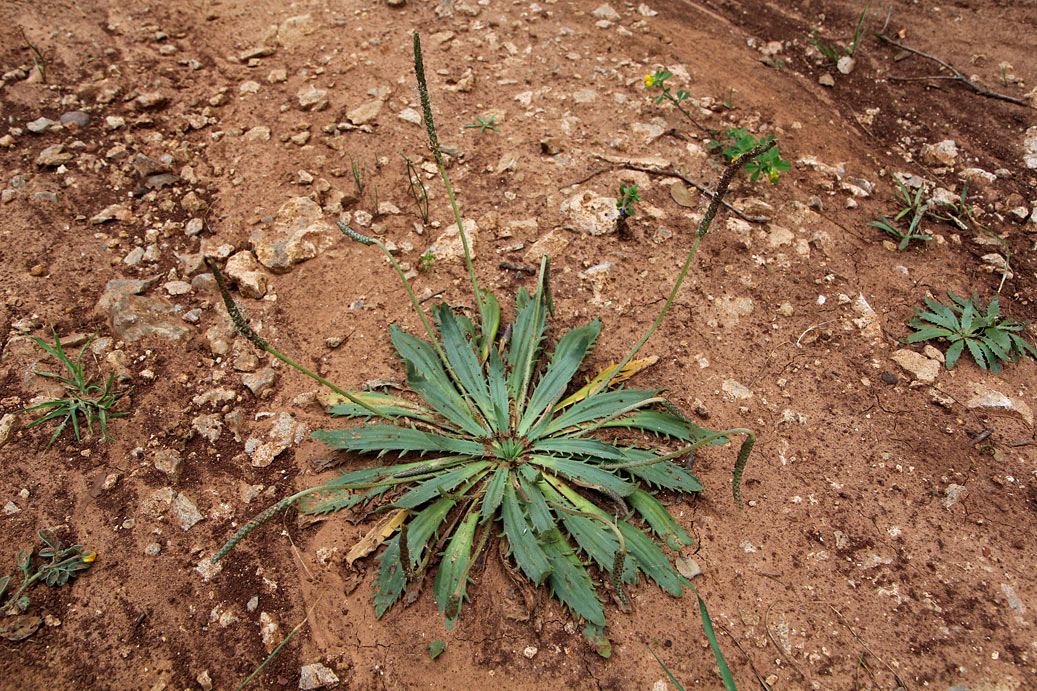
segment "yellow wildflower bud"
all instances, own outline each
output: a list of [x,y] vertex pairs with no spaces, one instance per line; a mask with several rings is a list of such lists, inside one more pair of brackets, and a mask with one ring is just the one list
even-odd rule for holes
[[655,77],[651,74],[646,74],[645,77],[645,84],[646,88],[651,87],[655,84]]
[[88,563],[92,563],[96,558],[96,552],[91,552],[82,558],[83,562]]

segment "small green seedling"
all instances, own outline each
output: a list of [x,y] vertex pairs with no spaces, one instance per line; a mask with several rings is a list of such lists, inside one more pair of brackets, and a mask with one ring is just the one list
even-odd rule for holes
[[444,652],[447,646],[445,640],[436,640],[428,644],[427,648],[430,659],[434,660]]
[[636,212],[633,207],[635,203],[641,201],[639,194],[639,186],[635,184],[631,185],[620,185],[620,196],[617,200],[617,207],[622,219],[635,216]]
[[39,73],[41,82],[46,83],[47,79],[46,67],[47,63],[43,55],[29,39],[25,33],[24,29],[20,29],[21,35],[27,46],[33,54],[32,58],[34,65]]
[[108,441],[107,424],[109,419],[124,416],[129,413],[112,411],[115,405],[128,391],[118,392],[114,391],[114,374],[110,375],[103,386],[97,381],[86,376],[83,358],[90,344],[96,337],[96,332],[82,348],[75,362],[66,355],[55,330],[51,329],[55,341],[52,345],[37,337],[31,338],[36,344],[64,365],[68,376],[47,372],[36,372],[40,375],[55,379],[63,385],[68,394],[66,398],[49,401],[24,409],[18,412],[48,411],[26,427],[30,428],[54,420],[61,420],[48,443],[49,448],[70,422],[78,443],[82,438],[80,418],[85,422],[89,434],[93,433],[93,422],[99,422],[102,438]]
[[[720,149],[720,153],[729,163],[734,162],[742,158],[748,153],[762,144],[769,144],[774,141],[774,136],[770,135],[760,138],[755,137],[744,128],[734,128],[722,133],[726,141],[714,140],[708,145],[711,149],[716,150]],[[776,145],[771,147],[761,154],[746,159],[745,169],[750,175],[750,181],[754,182],[762,175],[773,183],[777,184],[781,173],[791,169],[790,162],[781,158],[779,149]]]
[[917,214],[913,217],[907,230],[904,230],[897,226],[895,220],[891,220],[883,214],[880,213],[881,220],[869,222],[868,225],[882,230],[899,240],[898,251],[905,250],[913,239],[924,242],[932,241],[932,237],[925,235],[918,231],[918,227],[921,221],[924,217],[925,206],[922,206],[923,213]]
[[733,95],[734,89],[730,87],[727,95],[722,103],[723,107],[728,110],[733,110],[736,108],[733,103]]
[[1001,318],[997,294],[985,309],[975,294],[968,301],[948,291],[951,302],[948,306],[926,296],[925,302],[930,311],[916,310],[916,315],[907,324],[917,330],[907,338],[907,343],[916,343],[928,340],[943,338],[950,342],[945,357],[946,368],[951,371],[966,346],[978,365],[995,373],[1001,372],[1003,362],[1016,362],[1026,355],[1037,359],[1037,349],[1021,335],[1026,325],[1011,318]]
[[431,269],[437,260],[437,256],[431,248],[418,258],[418,269],[422,271],[427,271]]
[[429,202],[427,190],[418,170],[411,160],[405,155],[401,154],[406,163],[406,172],[408,177],[409,191],[417,206],[422,222],[427,224],[429,220]]
[[366,185],[365,174],[361,164],[350,155],[349,157],[352,175],[357,189],[357,196],[362,198]]
[[807,36],[808,40],[832,62],[838,62],[841,57],[852,57],[856,52],[864,36],[866,16],[870,8],[870,1],[859,16],[852,40],[848,45],[844,46],[841,50],[837,50],[826,43],[820,38],[819,32],[816,28]]
[[491,115],[487,120],[480,116],[476,116],[476,122],[464,125],[466,129],[473,128],[478,128],[481,134],[486,132],[488,129],[499,133],[499,123],[496,122],[496,116]]
[[[34,548],[23,550],[18,554],[16,567],[21,574],[21,584],[5,602],[3,598],[12,580],[11,576],[0,577],[0,602],[4,603],[0,612],[11,614],[24,614],[32,603],[26,593],[35,584],[40,581],[51,587],[60,587],[76,577],[79,572],[89,568],[96,557],[95,552],[84,552],[82,546],[77,544],[66,547],[49,531],[39,531],[38,535],[46,546],[38,551],[38,555],[43,561],[34,567],[33,560]],[[21,640],[32,634],[39,627],[40,617],[16,617],[12,620],[0,622],[0,636],[9,640]]]

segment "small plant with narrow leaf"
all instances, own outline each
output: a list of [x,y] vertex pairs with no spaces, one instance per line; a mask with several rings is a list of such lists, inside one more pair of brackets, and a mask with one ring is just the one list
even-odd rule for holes
[[[696,492],[703,488],[684,463],[701,446],[726,444],[734,434],[746,436],[733,467],[733,496],[740,505],[740,478],[756,438],[749,429],[707,430],[691,422],[658,391],[615,387],[646,364],[634,357],[659,326],[673,302],[738,165],[727,167],[700,225],[683,268],[657,320],[621,362],[606,368],[582,388],[572,384],[603,328],[599,320],[569,330],[547,347],[548,318],[554,314],[548,257],[542,259],[534,293],[519,289],[510,326],[501,330],[504,313],[496,296],[478,285],[463,226],[439,149],[416,34],[415,65],[429,140],[454,213],[476,304],[472,319],[441,303],[429,321],[398,263],[382,242],[338,223],[348,238],[381,250],[402,282],[428,339],[418,338],[393,325],[390,338],[405,365],[408,387],[418,399],[379,392],[344,391],[284,357],[253,331],[238,311],[217,267],[211,266],[233,322],[252,343],[333,389],[340,396],[330,413],[362,423],[312,434],[334,449],[400,460],[347,471],[322,485],[286,497],[244,525],[212,558],[219,561],[244,537],[288,506],[310,516],[359,507],[377,508],[385,516],[350,553],[353,560],[380,549],[373,605],[379,618],[428,575],[433,599],[451,628],[463,613],[473,569],[492,540],[502,540],[512,561],[531,583],[548,586],[553,596],[587,624],[583,632],[602,655],[609,655],[605,609],[595,576],[603,574],[619,607],[630,610],[629,588],[645,577],[676,597],[692,586],[675,569],[665,550],[676,551],[693,542],[687,531],[672,517],[652,490]],[[619,440],[628,434],[650,433],[673,447],[662,450]]]
[[77,442],[81,442],[83,434],[82,426],[85,422],[87,434],[93,434],[93,423],[99,423],[102,439],[108,440],[107,427],[109,419],[127,415],[127,412],[116,412],[114,408],[118,402],[128,391],[116,391],[114,375],[110,375],[104,382],[87,376],[83,359],[96,335],[91,336],[74,361],[66,354],[56,332],[52,329],[53,345],[36,336],[31,338],[37,345],[60,362],[66,371],[65,375],[42,371],[36,373],[42,376],[54,379],[61,383],[67,394],[65,398],[47,401],[24,409],[20,412],[44,412],[41,416],[29,424],[28,428],[54,421],[58,423],[48,443],[48,448],[70,423]]
[[928,297],[924,298],[928,310],[916,310],[916,316],[907,324],[916,330],[907,339],[907,343],[916,343],[933,339],[944,339],[950,343],[945,355],[945,365],[948,370],[953,368],[966,348],[978,365],[995,373],[1000,373],[1003,362],[1016,362],[1026,355],[1037,359],[1037,349],[1022,335],[1026,324],[1001,315],[997,294],[985,308],[976,294],[967,300],[949,291],[950,303],[945,304]]
[[[31,603],[28,593],[35,584],[41,582],[50,587],[60,587],[72,580],[82,571],[89,568],[96,557],[95,552],[86,552],[80,544],[65,546],[51,531],[39,531],[38,535],[45,545],[36,552],[35,548],[22,549],[17,558],[16,567],[20,575],[21,583],[5,601],[5,596],[12,582],[12,575],[0,576],[0,613],[12,615],[10,619],[0,620],[0,636],[9,640],[22,640],[37,630],[41,622],[39,617],[24,614],[29,610]],[[34,556],[39,556],[39,561],[35,563]]]

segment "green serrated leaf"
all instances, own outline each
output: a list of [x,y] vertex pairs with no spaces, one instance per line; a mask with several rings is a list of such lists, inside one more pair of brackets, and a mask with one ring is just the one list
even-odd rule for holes
[[511,554],[520,568],[535,585],[541,584],[551,571],[552,566],[528,522],[520,505],[513,486],[509,482],[505,487],[501,508],[505,535],[508,541]]
[[647,492],[639,489],[630,495],[627,500],[631,506],[648,524],[656,535],[665,542],[672,551],[678,551],[683,547],[694,543],[689,533],[679,525],[660,502]]
[[[435,419],[433,411],[403,398],[379,392],[369,391],[350,391],[353,396],[384,414],[388,416],[403,417],[431,421]],[[330,406],[328,413],[335,416],[367,418],[372,415],[371,411],[364,408],[343,398],[340,402]],[[338,396],[332,394],[332,399]]]
[[406,584],[406,580],[400,560],[399,533],[387,543],[385,548],[377,558],[380,562],[373,599],[376,617],[380,619],[400,597]]
[[945,365],[947,370],[951,370],[954,366],[963,350],[965,343],[966,342],[962,339],[951,344],[945,354]]
[[629,558],[636,559],[639,568],[661,588],[675,597],[680,597],[683,593],[684,588],[682,580],[673,567],[666,555],[652,539],[642,531],[626,521],[619,521],[618,526],[624,538],[628,552]]
[[592,623],[587,623],[583,631],[584,635],[600,657],[607,659],[611,658],[612,650],[610,642],[605,633],[604,627],[596,625]]
[[442,345],[454,372],[462,389],[466,391],[491,424],[495,423],[497,419],[493,412],[486,380],[482,375],[482,368],[475,353],[463,334],[458,322],[457,317],[446,303],[440,303],[436,311],[436,317],[442,338]]
[[601,329],[601,322],[596,320],[584,326],[570,330],[558,341],[549,366],[533,393],[518,425],[518,434],[525,435],[533,424],[552,406],[559,400],[588,352],[592,349]]
[[552,568],[547,580],[552,594],[575,614],[594,624],[604,627],[606,623],[601,601],[586,569],[580,562],[573,550],[559,531],[555,529],[544,535],[542,545]]
[[[508,390],[516,405],[516,413],[521,412],[525,405],[525,397],[546,327],[546,314],[543,284],[544,273],[542,269],[537,294],[532,298],[526,298],[524,307],[516,309],[517,316],[511,339],[508,358],[511,369],[508,380]],[[521,290],[517,302],[523,302]]]
[[954,334],[950,330],[940,327],[924,326],[926,327],[914,327],[919,330],[907,337],[907,343],[915,343],[935,338],[944,337],[948,337]]
[[615,427],[642,430],[669,437],[687,441],[693,439],[695,429],[700,429],[685,420],[666,411],[652,410],[642,410],[629,415],[606,422],[602,427]]
[[603,418],[657,396],[659,392],[642,390],[618,390],[614,391],[602,391],[586,398],[558,412],[541,431],[541,436],[549,436],[589,421]]
[[[647,482],[654,487],[660,487],[676,491],[691,493],[702,491],[704,487],[698,479],[679,465],[670,461],[663,461],[650,465],[636,466],[624,469],[624,472],[634,475]],[[640,460],[635,457],[630,460]],[[647,452],[654,456],[654,452]]]
[[979,342],[967,337],[964,341],[969,351],[973,358],[980,367],[984,369],[988,369],[988,366],[985,355]]
[[533,450],[537,452],[560,454],[614,461],[627,460],[623,452],[614,446],[595,439],[569,438],[541,438],[533,443]]
[[510,412],[510,406],[503,363],[496,349],[490,350],[488,370],[488,389],[494,417],[498,430],[505,430],[509,428]]
[[539,480],[539,473],[528,464],[524,464],[520,469],[517,477],[521,491],[519,497],[525,508],[530,521],[536,533],[541,534],[555,526],[555,519],[548,506],[542,493],[535,483]]
[[500,324],[501,310],[499,302],[493,294],[485,289],[480,292],[482,298],[481,305],[480,360],[486,361],[494,345]]
[[503,497],[505,485],[509,480],[510,472],[508,468],[500,465],[494,472],[487,485],[487,489],[482,501],[482,520],[487,521],[491,519],[500,506]]
[[483,454],[483,445],[476,441],[432,433],[408,427],[377,423],[336,430],[325,430],[313,432],[312,437],[332,447],[362,452],[378,452],[379,457],[389,451],[417,451],[422,453],[435,452],[452,453],[479,456]]
[[[558,513],[567,531],[575,540],[580,549],[592,559],[602,571],[611,573],[615,563],[615,555],[619,545],[614,531],[600,521],[590,518],[559,511]],[[550,485],[547,481],[541,482],[541,488],[547,498],[558,504],[571,506],[576,510],[601,516],[605,520],[611,522],[614,518],[556,478]],[[637,561],[630,559],[626,559],[622,581],[631,584],[637,584]]]
[[478,513],[472,512],[462,522],[455,531],[442,556],[433,586],[433,595],[439,609],[447,621],[447,629],[452,628],[453,623],[459,618],[466,595],[466,582],[468,578],[469,565],[472,558],[471,550],[479,517]]
[[394,502],[394,506],[401,508],[414,509],[443,494],[451,491],[461,484],[489,468],[490,462],[485,460],[481,460],[466,464],[423,481]]
[[530,463],[586,484],[603,487],[623,497],[628,496],[637,489],[635,485],[608,471],[602,469],[598,466],[575,459],[539,455],[533,454],[530,458]]

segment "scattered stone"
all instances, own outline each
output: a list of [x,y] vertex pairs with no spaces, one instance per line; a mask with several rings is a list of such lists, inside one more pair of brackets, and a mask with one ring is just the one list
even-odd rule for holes
[[262,641],[268,652],[272,651],[280,642],[279,627],[276,618],[265,611],[260,613],[259,619],[260,633]]
[[922,146],[921,155],[922,161],[930,165],[939,166],[952,167],[955,163],[958,154],[956,144],[954,140],[943,140],[935,144],[926,144]]
[[287,18],[278,28],[276,34],[276,40],[282,47],[289,48],[293,48],[303,43],[307,37],[316,31],[317,25],[311,14],[305,14]]
[[422,125],[422,115],[412,108],[407,108],[398,112],[397,118],[403,121],[417,125]]
[[213,683],[209,671],[205,670],[196,676],[196,682],[203,691],[211,691],[213,687]]
[[46,167],[58,167],[68,162],[73,158],[73,154],[64,151],[64,144],[54,144],[41,151],[35,162],[37,166]]
[[831,88],[835,86],[835,82],[834,78],[831,74],[826,72],[819,77],[818,82],[822,86]]
[[281,413],[275,420],[267,435],[271,441],[265,442],[252,436],[245,443],[245,451],[251,456],[251,464],[255,467],[267,467],[284,451],[294,443],[299,443],[304,438],[308,431],[306,425],[301,423],[297,424],[292,416],[287,413]]
[[204,582],[208,582],[222,571],[223,565],[221,562],[213,563],[210,556],[204,556],[194,569],[202,578]]
[[578,231],[597,236],[613,232],[617,229],[619,216],[615,198],[602,196],[590,191],[584,191],[573,196],[563,202],[560,209],[567,218],[571,227]]
[[204,211],[208,208],[208,203],[198,197],[194,191],[190,191],[180,201],[180,206],[192,216],[202,216]]
[[592,291],[592,302],[596,304],[601,304],[602,300],[602,294],[611,276],[613,268],[612,264],[608,262],[603,262],[587,269],[578,274],[581,281],[590,287]]
[[192,500],[182,493],[177,493],[171,504],[170,509],[174,522],[178,525],[185,531],[187,531],[196,524],[205,519]]
[[544,155],[554,156],[562,152],[564,148],[561,138],[557,137],[549,137],[540,141],[541,151]]
[[853,320],[854,325],[860,330],[862,337],[873,339],[880,339],[882,336],[881,324],[878,315],[869,304],[861,293],[853,303],[853,308],[860,316]]
[[724,296],[714,301],[714,307],[718,315],[721,324],[726,327],[731,327],[739,323],[741,318],[752,313],[754,307],[752,299],[748,297],[742,297],[738,298],[731,296]]
[[125,126],[125,118],[118,116],[107,116],[105,119],[104,129],[108,131],[113,131],[121,128]]
[[540,259],[545,255],[559,257],[570,242],[570,239],[562,229],[553,229],[537,240],[527,251],[524,256],[525,261],[539,263]]
[[745,400],[753,397],[753,392],[747,387],[735,380],[729,380],[724,381],[722,384],[722,390],[732,398],[737,399]]
[[161,544],[156,542],[147,545],[144,550],[145,555],[153,557],[158,556],[161,552]]
[[339,679],[332,670],[320,663],[314,663],[302,667],[300,671],[299,689],[302,691],[307,691],[320,688],[334,686],[339,683]]
[[227,277],[236,284],[242,296],[250,298],[259,299],[265,295],[268,289],[267,275],[262,269],[251,252],[243,250],[233,255],[227,260],[224,271]]
[[494,174],[499,175],[507,171],[516,171],[517,169],[518,156],[517,152],[512,151],[503,153],[498,163],[494,169]]
[[166,475],[172,483],[176,483],[179,479],[182,472],[182,460],[178,453],[170,449],[163,449],[156,452],[153,457],[153,464],[155,468]]
[[147,336],[153,336],[182,343],[190,339],[193,330],[181,320],[175,307],[163,301],[136,295],[122,295],[112,302],[109,312],[113,333],[117,339],[133,342]]
[[271,227],[258,229],[252,233],[250,240],[255,255],[261,264],[277,274],[289,271],[294,264],[314,257],[320,252],[331,246],[337,233],[334,227],[324,219],[323,213],[319,205],[307,197],[295,197],[281,206]]
[[153,91],[138,95],[131,103],[131,107],[138,110],[156,109],[166,105],[169,100],[167,96],[158,91]]
[[897,375],[889,372],[881,372],[880,378],[884,383],[891,386],[895,386],[899,380]]
[[301,109],[306,110],[316,110],[318,105],[322,103],[326,103],[327,90],[318,89],[312,84],[308,84],[297,91],[298,102]]
[[1023,143],[1023,161],[1027,168],[1033,169],[1037,169],[1037,126],[1032,126],[1026,130]]
[[170,296],[178,296],[185,295],[191,292],[192,290],[191,284],[185,281],[169,281],[162,286]]
[[847,75],[851,73],[855,67],[856,63],[855,59],[850,56],[842,56],[837,63],[837,69],[841,74]]
[[891,358],[918,381],[929,383],[934,382],[940,371],[941,365],[940,363],[912,350],[900,349],[893,353]]
[[[450,225],[435,241],[430,249],[438,260],[446,261],[464,258],[464,252],[459,233],[456,225]],[[479,236],[479,229],[475,221],[471,219],[463,219],[462,223],[468,240],[469,250],[472,260],[476,258],[476,248]]]
[[964,486],[951,483],[945,490],[945,496],[942,503],[945,508],[950,509],[950,508],[968,495],[968,489]]
[[38,134],[42,134],[52,127],[60,125],[59,123],[44,117],[41,117],[36,120],[29,122],[26,126],[31,133]]
[[0,448],[9,440],[10,436],[17,426],[18,419],[14,413],[5,413],[0,419]]
[[8,501],[4,507],[4,514],[7,516],[11,516],[16,514],[20,512],[21,508],[16,505],[13,501]]
[[595,90],[588,88],[580,89],[573,93],[572,97],[573,103],[582,104],[592,103],[598,100],[598,95]]
[[192,420],[192,428],[201,436],[213,444],[220,438],[222,431],[222,423],[218,415],[214,414],[203,414],[196,417]]
[[1020,399],[1013,399],[1002,393],[984,384],[978,383],[972,383],[973,394],[966,403],[966,407],[971,410],[978,410],[991,413],[1003,413],[1015,416],[1021,419],[1029,426],[1033,427],[1034,421],[1032,412],[1028,405]]
[[269,141],[271,136],[271,131],[269,127],[263,126],[257,126],[246,131],[242,137],[243,141]]
[[242,382],[257,398],[262,397],[264,393],[272,388],[276,382],[278,376],[276,371],[268,367],[254,373],[242,375]]

